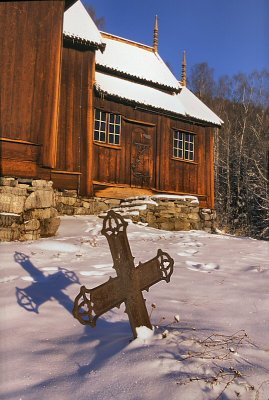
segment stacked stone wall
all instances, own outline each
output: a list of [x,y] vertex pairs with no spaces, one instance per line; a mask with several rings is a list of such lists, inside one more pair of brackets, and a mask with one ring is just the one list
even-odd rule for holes
[[[192,196],[164,196],[163,198],[159,195],[150,197],[150,201],[146,200],[145,201],[134,198],[124,200],[94,197],[90,198],[79,197],[76,191],[69,190],[65,190],[61,192],[56,192],[56,206],[57,210],[60,215],[94,215],[105,214],[109,209],[114,208],[117,213],[123,211],[124,216],[125,203],[129,205],[132,203],[133,207],[129,207],[130,212],[126,211],[126,217],[136,223],[141,222],[158,229],[177,231],[181,230],[185,231],[192,230],[204,230],[208,232],[214,232],[216,215],[214,210],[208,209],[200,209],[198,199]],[[143,209],[135,206],[138,204],[147,204]]]
[[149,204],[145,210],[141,210],[134,215],[130,215],[133,222],[140,222],[145,223],[149,226],[154,228],[172,231],[204,230],[208,232],[215,232],[215,221],[216,215],[214,210],[208,209],[200,209],[198,200],[187,196],[180,199],[156,198],[153,196],[151,199],[157,204]]
[[39,180],[12,178],[0,178],[0,241],[25,240],[35,240],[41,237],[47,237],[55,235],[59,226],[60,222],[57,211],[55,207],[55,194],[52,186],[52,182],[43,180]]
[[58,191],[53,189],[52,181],[14,178],[0,178],[0,241],[25,240],[32,240],[55,235],[60,223],[59,215],[98,215],[106,212],[110,209],[121,210],[130,209],[124,214],[135,222],[141,222],[158,229],[184,231],[201,229],[210,232],[214,232],[216,215],[214,210],[208,209],[200,209],[198,199],[192,196],[165,196],[159,195],[141,199],[134,198],[125,200],[101,198],[88,198],[78,196],[77,191],[71,190]]
[[78,197],[76,190],[66,190],[62,191],[56,191],[55,195],[56,207],[59,215],[97,215],[119,205],[121,200],[117,199],[111,199],[92,197],[94,198]]

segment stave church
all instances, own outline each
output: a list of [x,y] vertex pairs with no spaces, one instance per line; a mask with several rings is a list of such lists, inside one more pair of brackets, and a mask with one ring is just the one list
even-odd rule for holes
[[162,59],[158,51],[158,21],[156,16],[153,38],[153,46],[142,44],[108,33],[99,31],[80,0],[32,1],[0,1],[1,47],[1,105],[0,120],[1,176],[50,181],[55,189],[62,191],[73,190],[80,196],[106,198],[124,198],[131,196],[164,194],[171,195],[189,195],[198,197],[200,207],[214,209],[214,136],[222,123],[221,119],[215,114],[188,89],[186,83],[186,57],[184,53],[180,81],[174,76]]

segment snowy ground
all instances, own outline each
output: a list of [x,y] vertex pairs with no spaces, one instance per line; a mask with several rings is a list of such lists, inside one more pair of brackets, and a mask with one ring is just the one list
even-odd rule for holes
[[[131,224],[127,231],[135,262],[145,261],[155,256],[158,248],[168,252],[175,260],[174,273],[169,284],[162,281],[144,293],[152,324],[157,326],[151,338],[140,332],[140,337],[133,341],[130,326],[123,306],[119,309],[114,309],[98,319],[96,328],[82,326],[71,314],[74,299],[82,284],[90,288],[105,282],[111,276],[115,276],[107,241],[100,233],[102,220],[93,217],[63,217],[58,237],[23,243],[0,243],[1,335],[1,399],[10,400],[162,400],[242,399],[265,400],[269,399],[269,243],[250,239],[243,239],[197,232],[168,232]],[[154,302],[157,308],[150,308]]]

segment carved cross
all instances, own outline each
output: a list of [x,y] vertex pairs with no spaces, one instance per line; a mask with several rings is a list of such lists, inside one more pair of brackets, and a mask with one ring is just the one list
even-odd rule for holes
[[113,267],[116,271],[117,277],[111,278],[105,283],[93,289],[88,289],[84,286],[82,286],[79,293],[74,302],[73,315],[84,325],[88,325],[95,326],[97,318],[114,307],[118,307],[124,301],[134,337],[137,336],[136,327],[145,326],[152,329],[150,321],[142,294],[142,290],[147,290],[156,283],[162,280],[169,282],[173,271],[174,260],[166,253],[159,249],[156,257],[135,267],[134,262],[127,236],[126,231],[128,223],[118,214],[113,211],[109,211],[103,222],[103,228],[101,233],[107,238],[114,263]]

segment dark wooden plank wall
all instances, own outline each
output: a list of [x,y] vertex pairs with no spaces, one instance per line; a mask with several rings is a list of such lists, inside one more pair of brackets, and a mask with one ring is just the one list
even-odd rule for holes
[[[1,95],[1,108],[0,112],[1,124],[1,137],[26,141],[41,145],[40,163],[49,167],[54,167],[56,158],[57,132],[57,123],[60,71],[62,36],[62,27],[64,7],[64,1],[16,1],[12,2],[0,2],[0,19],[1,33],[0,47]],[[20,152],[24,151],[23,145]],[[14,146],[14,152],[18,151]]]
[[[63,48],[61,83],[60,105],[58,131],[58,144],[56,169],[62,173],[54,176],[54,186],[65,189],[68,181],[68,188],[79,189],[82,194],[91,194],[92,190],[92,141],[93,109],[92,101],[94,76],[95,56],[94,51],[79,51],[75,49],[67,48]],[[63,175],[64,170],[69,174]]]
[[17,163],[21,161],[33,162],[36,163],[38,158],[39,152],[39,146],[25,141],[15,141],[7,139],[2,139],[0,142],[0,151],[1,149],[0,155],[2,160],[4,159],[13,160]]
[[80,171],[80,142],[81,120],[81,78],[83,53],[74,50],[63,48],[61,83],[59,119],[58,128],[58,143],[56,169],[70,171]]
[[[120,186],[126,184],[131,186],[131,162],[130,158],[131,150],[131,133],[130,124],[135,126],[134,122],[129,122],[128,119],[142,122],[136,126],[148,127],[148,131],[154,130],[154,177],[148,187],[161,192],[198,195],[202,206],[209,207],[213,207],[214,193],[213,158],[213,129],[209,127],[205,127],[191,122],[187,123],[168,117],[148,112],[115,102],[95,97],[95,107],[103,110],[121,114],[125,119],[123,119],[121,145],[119,148],[94,143],[93,160],[93,178],[96,185],[102,183],[109,183]],[[173,129],[178,129],[195,134],[195,162],[187,162],[173,159],[172,148],[172,136]]]
[[[204,150],[203,135],[203,128],[187,123],[177,121],[167,118],[163,118],[163,121],[160,133],[161,138],[160,165],[160,171],[169,171],[169,173],[161,174],[159,184],[159,190],[178,192],[183,192],[195,194],[198,194],[198,167],[199,169],[199,179],[201,179],[201,169],[203,169],[203,164],[201,156]],[[182,130],[186,132],[190,132],[195,134],[195,143],[196,147],[195,156],[195,162],[188,162],[179,160],[173,158],[172,150],[173,140],[173,130]]]
[[[154,130],[156,122],[156,116],[142,111],[126,105],[114,102],[112,102],[95,97],[94,100],[94,107],[106,111],[122,115],[124,117],[122,123],[122,127],[121,142],[119,147],[94,143],[93,160],[93,177],[94,181],[103,182],[108,182],[116,184],[130,184],[131,180],[130,170],[131,160],[131,134],[132,128],[142,127],[143,129]],[[154,180],[153,184],[155,184],[155,176]]]

